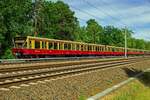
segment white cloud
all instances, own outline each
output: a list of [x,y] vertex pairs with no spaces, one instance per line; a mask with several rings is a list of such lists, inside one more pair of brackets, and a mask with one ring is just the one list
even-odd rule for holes
[[134,34],[133,35],[133,36],[140,39],[144,39],[150,41],[150,29],[140,29],[136,31],[138,32]]
[[[146,24],[150,23],[150,9],[149,5],[142,1],[138,0],[117,0],[107,0],[109,1],[101,0],[85,0],[87,1],[91,4],[95,6],[90,6],[83,0],[66,0],[64,1],[70,5],[74,6],[79,9],[85,11],[83,12],[87,12],[91,14],[89,15],[80,11],[76,9],[72,8],[71,9],[75,11],[75,15],[79,18],[86,20],[90,19],[91,18],[96,18],[94,16],[96,16],[97,21],[101,23],[103,25],[110,25],[108,24],[114,25],[120,27],[126,26],[121,24],[124,23],[130,28],[134,30],[132,31],[136,31],[134,29],[138,29],[136,27],[140,28],[137,30],[136,30],[137,33],[133,35],[138,38],[143,38],[147,40],[150,40],[150,30],[148,26],[144,27]],[[143,27],[138,27],[139,25]],[[81,25],[83,22],[82,20]],[[96,5],[96,9],[95,7]]]

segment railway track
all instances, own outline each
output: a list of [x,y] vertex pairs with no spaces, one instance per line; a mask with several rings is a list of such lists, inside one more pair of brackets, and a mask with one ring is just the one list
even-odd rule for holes
[[[114,59],[123,59],[125,58],[121,56],[119,57],[113,57],[109,56],[111,57],[61,57],[47,58],[39,58],[25,59],[0,59],[0,67],[3,66],[9,66],[16,65],[31,64],[36,64],[48,62],[53,62],[56,61],[54,62],[65,61],[77,61],[82,60],[86,60],[90,59],[88,60],[97,59],[108,59],[108,60],[113,58]],[[130,59],[133,59],[138,58],[140,57],[130,57]]]
[[[66,65],[71,62],[71,63],[74,62],[77,64],[78,62],[81,63],[81,62],[84,63],[82,62],[89,63],[87,62],[88,60],[90,64],[90,62],[93,62],[93,60],[98,60],[96,59],[102,60],[106,60],[105,58],[93,57],[86,57],[88,58],[82,57],[76,57],[78,58],[72,57],[70,57],[65,59],[63,58],[54,58],[38,59],[19,59],[21,60],[15,59],[13,59],[11,60],[15,62],[9,62],[9,59],[8,61],[6,60],[0,60],[3,62],[0,62],[0,72],[5,71],[3,70],[10,71],[15,70],[15,67],[17,71],[19,67],[19,69],[25,69],[23,70],[29,69],[26,67],[31,67],[40,66],[38,65],[43,66],[40,68],[45,67],[48,65],[56,65],[55,63],[59,64],[57,65],[59,66],[63,65],[65,62],[65,66]],[[108,60],[112,61],[110,60],[121,59],[125,59],[123,58],[107,58],[107,60]],[[9,70],[6,69],[10,68],[9,69]],[[14,61],[15,60],[17,61]]]
[[[75,64],[74,62],[71,66],[71,64],[59,66],[48,66],[48,65],[44,67],[45,66],[33,67],[27,67],[25,70],[25,67],[21,68],[22,69],[18,69],[12,68],[11,70],[7,69],[3,70],[0,70],[0,89],[8,88],[13,86],[17,86],[23,84],[27,84],[33,82],[36,82],[42,80],[47,80],[45,79],[50,78],[54,79],[60,77],[68,76],[76,74],[88,72],[93,71],[100,69],[105,69],[114,67],[122,65],[125,65],[137,62],[148,59],[150,58],[144,58],[142,59],[123,59],[107,61],[98,62],[100,61],[95,62],[95,61],[89,63],[84,62],[79,64],[80,63]],[[37,83],[33,83],[35,84]]]
[[[75,60],[90,59],[98,59],[99,58],[104,59],[107,57],[103,57],[97,56],[98,57],[92,56],[88,56],[90,57],[59,57],[45,58],[39,58],[25,59],[0,59],[0,65],[7,65],[18,64],[22,64],[29,63],[27,64],[34,63],[38,63],[47,62],[60,61]],[[106,58],[119,58],[119,57],[115,57],[112,56],[108,57]],[[121,58],[124,58],[122,57],[120,55],[120,59]]]
[[[61,60],[57,61],[59,60],[55,61],[47,60],[44,62],[43,60],[41,61],[37,61],[39,62],[35,61],[35,62],[31,60],[31,63],[30,61],[26,63],[25,62],[13,63],[0,63],[0,73],[4,72],[8,72],[15,71],[19,69],[20,70],[26,70],[30,69],[27,67],[31,67],[37,69],[35,68],[40,68],[36,66],[41,66],[41,68],[45,68],[50,66],[51,65],[56,67],[59,66],[66,66],[64,65],[68,66],[66,65],[81,64],[89,63],[104,62],[108,61],[121,60],[126,60],[123,58],[109,58],[105,59],[93,58],[92,59],[88,58],[85,59],[81,58],[83,59],[79,58],[81,59],[76,60],[78,59],[74,60]],[[138,58],[132,57],[134,58],[130,58],[127,60],[132,59],[140,59]]]
[[25,70],[32,69],[30,68],[31,66],[33,70],[34,69],[38,69],[49,68],[50,66],[54,67],[58,67],[72,65],[88,64],[89,63],[105,62],[110,61],[122,60],[126,60],[128,59],[120,58],[112,58],[114,59],[110,58],[112,59],[103,59],[105,60],[101,59],[86,59],[82,60],[66,61],[58,61],[60,62],[55,61],[51,62],[46,62],[48,61],[45,62],[41,61],[43,62],[34,63],[36,62],[32,63],[26,63],[28,64],[24,63],[10,64],[5,64],[0,66],[0,73],[15,71],[20,70]]

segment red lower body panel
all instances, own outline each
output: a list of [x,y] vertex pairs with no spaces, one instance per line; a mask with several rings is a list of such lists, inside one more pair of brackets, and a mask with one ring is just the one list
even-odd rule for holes
[[[17,52],[18,53],[19,53],[23,55],[102,55],[106,56],[104,55],[119,56],[124,55],[124,52],[103,52],[89,51],[82,51],[68,50],[53,50],[39,49],[22,49],[24,48],[20,49],[21,48],[17,49],[19,48],[13,48],[12,51],[15,56]],[[128,55],[141,55],[145,53],[142,52],[128,52]]]

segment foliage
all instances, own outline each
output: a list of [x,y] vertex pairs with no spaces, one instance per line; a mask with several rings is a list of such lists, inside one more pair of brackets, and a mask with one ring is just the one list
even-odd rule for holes
[[11,49],[6,49],[6,50],[3,56],[2,55],[2,59],[11,59],[15,57],[13,55]]
[[87,34],[87,38],[85,42],[92,43],[98,43],[99,41],[99,37],[101,37],[102,26],[101,26],[93,19],[91,19],[87,21],[87,25],[86,30],[87,32],[86,36]]
[[[150,43],[149,41],[145,41],[141,39],[136,39],[132,37],[133,32],[132,31],[132,30],[127,29],[122,29],[112,26],[106,26],[104,27],[97,22],[97,21],[93,19],[89,19],[87,22],[87,26],[83,26],[81,27],[77,19],[74,14],[74,12],[70,9],[68,5],[61,1],[53,2],[45,0],[35,0],[38,2],[34,2],[34,0],[22,0],[24,1],[16,0],[1,0],[0,3],[0,44],[2,44],[2,48],[0,55],[1,58],[11,58],[11,56],[7,52],[13,47],[13,43],[12,41],[14,37],[18,35],[21,36],[33,35],[35,36],[51,38],[67,40],[71,40],[90,43],[94,43],[108,45],[120,46],[123,47],[124,45],[124,31],[126,30],[127,34],[128,42],[128,47],[133,48],[150,50]],[[36,34],[33,33],[38,33]]]
[[81,42],[86,42],[88,37],[87,34],[86,27],[82,27],[78,26],[75,31],[75,40]]
[[31,35],[27,33],[30,33],[31,29],[31,24],[30,15],[31,7],[30,7],[32,2],[30,1],[32,0],[26,0],[22,1],[18,0],[4,0],[0,1],[0,9],[1,7],[0,14],[0,41],[2,44],[2,54],[6,55],[3,53],[7,52],[7,48],[11,48],[13,44],[12,43],[12,39],[17,35],[19,35],[24,36],[28,34],[29,35]]
[[129,83],[125,86],[122,87],[116,91],[112,93],[110,94],[112,95],[108,95],[102,99],[107,100],[149,100],[150,89],[149,85],[150,87],[150,72],[145,72],[142,76],[138,77],[139,78]]
[[40,11],[38,23],[39,26],[36,27],[39,29],[37,33],[44,33],[39,36],[42,36],[50,38],[61,39],[70,40],[74,40],[74,32],[77,27],[77,23],[78,23],[76,18],[74,16],[74,12],[71,11],[68,5],[64,3],[61,1],[55,2],[57,3],[49,2],[44,1],[41,5],[42,5],[42,7]]
[[102,44],[108,45],[121,46],[121,48],[124,44],[124,35],[121,29],[116,28],[112,26],[108,26],[104,27],[102,34],[102,38],[100,39]]

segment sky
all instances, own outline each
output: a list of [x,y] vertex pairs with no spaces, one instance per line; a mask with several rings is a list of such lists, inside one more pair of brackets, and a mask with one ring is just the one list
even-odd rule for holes
[[100,24],[103,26],[111,25],[121,28],[126,27],[132,30],[136,34],[133,34],[133,37],[140,39],[144,39],[150,41],[150,0],[62,0],[69,5],[71,10],[75,12],[75,16],[77,17],[79,21],[81,26],[82,26],[86,25],[86,21],[92,18],[93,19],[94,19]]

